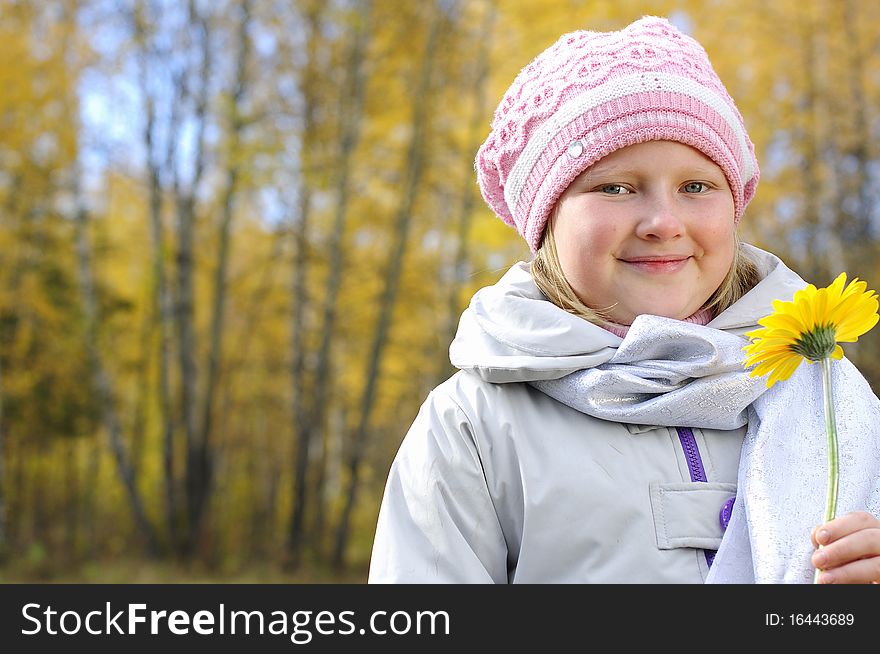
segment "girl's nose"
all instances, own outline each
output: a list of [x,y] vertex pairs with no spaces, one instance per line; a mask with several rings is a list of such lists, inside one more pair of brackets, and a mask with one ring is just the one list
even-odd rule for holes
[[671,198],[663,197],[653,197],[643,208],[643,213],[636,227],[636,233],[641,238],[652,240],[670,240],[680,236],[684,233],[684,226],[676,210],[674,203]]

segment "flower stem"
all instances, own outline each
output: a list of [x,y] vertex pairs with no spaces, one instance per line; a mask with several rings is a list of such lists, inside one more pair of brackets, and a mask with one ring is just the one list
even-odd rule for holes
[[[828,470],[826,501],[824,517],[824,523],[833,520],[836,514],[838,491],[838,455],[837,432],[833,400],[831,361],[830,357],[824,357],[821,361],[825,420],[826,426]],[[814,583],[818,583],[820,571],[818,568],[814,576]]]

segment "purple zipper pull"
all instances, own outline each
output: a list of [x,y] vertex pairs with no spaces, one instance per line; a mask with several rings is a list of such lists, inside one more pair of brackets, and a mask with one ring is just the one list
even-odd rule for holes
[[735,496],[728,499],[723,505],[719,514],[719,522],[723,532],[726,531],[732,515],[733,507],[735,503]]
[[[677,431],[688,465],[691,481],[696,482],[706,482],[708,481],[695,437],[691,429],[686,427],[678,427]],[[706,560],[709,567],[712,565],[716,552],[712,550],[704,550]]]

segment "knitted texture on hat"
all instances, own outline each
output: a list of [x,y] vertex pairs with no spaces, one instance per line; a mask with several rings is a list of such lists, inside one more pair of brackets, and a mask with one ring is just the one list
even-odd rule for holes
[[616,32],[578,31],[566,34],[521,70],[494,113],[491,132],[477,153],[475,168],[483,197],[496,214],[522,234],[533,253],[538,248],[548,218],[558,198],[579,174],[603,157],[623,147],[652,140],[669,140],[684,143],[702,152],[723,170],[733,195],[737,223],[754,193],[760,175],[753,145],[746,132],[743,119],[700,44],[662,18],[647,16]]

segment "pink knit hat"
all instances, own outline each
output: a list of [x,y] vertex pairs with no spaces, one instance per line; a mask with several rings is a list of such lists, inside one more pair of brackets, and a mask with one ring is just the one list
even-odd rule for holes
[[577,176],[601,158],[622,147],[653,140],[672,140],[692,146],[710,158],[724,171],[733,195],[737,223],[755,191],[760,171],[740,113],[713,68],[703,47],[662,18],[646,16],[620,31],[606,33],[581,31],[565,34],[519,73],[495,112],[491,133],[476,155],[476,170],[482,195],[497,215],[521,233],[534,253],[540,244],[544,228],[557,199]]

